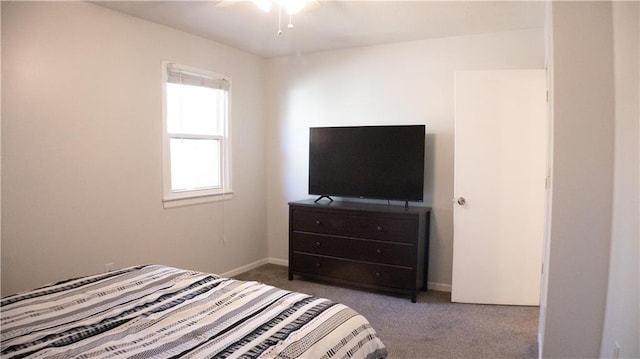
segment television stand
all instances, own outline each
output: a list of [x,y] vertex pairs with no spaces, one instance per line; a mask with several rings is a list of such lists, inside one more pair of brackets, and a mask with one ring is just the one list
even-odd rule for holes
[[333,202],[333,199],[328,195],[321,195],[321,196],[317,198],[314,202],[315,203],[316,203],[321,200],[321,199],[326,198],[331,202]]
[[401,205],[391,206],[376,204],[336,201],[329,205],[317,203],[311,199],[289,203],[289,280],[293,280],[295,275],[371,289],[404,294],[409,296],[414,303],[417,299],[417,290],[427,290],[427,278],[429,243],[429,228],[430,208],[422,207],[413,207],[406,209]]

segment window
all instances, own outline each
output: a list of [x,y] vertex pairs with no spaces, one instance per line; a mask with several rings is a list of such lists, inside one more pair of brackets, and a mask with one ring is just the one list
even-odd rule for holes
[[229,105],[230,79],[218,74],[181,65],[165,62],[163,66],[164,75],[163,148],[163,177],[164,194],[163,199],[166,207],[205,202],[229,198],[231,194],[230,168]]

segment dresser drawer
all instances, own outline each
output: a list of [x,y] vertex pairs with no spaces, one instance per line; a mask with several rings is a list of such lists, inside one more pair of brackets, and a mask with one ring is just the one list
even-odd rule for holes
[[291,227],[292,231],[297,231],[326,234],[330,234],[396,242],[415,243],[418,237],[418,228],[417,221],[410,218],[393,218],[382,216],[365,216],[338,214],[329,212],[320,212],[298,209],[292,210],[291,223]]
[[385,264],[406,266],[415,263],[417,259],[417,252],[415,246],[411,244],[386,242],[348,238],[302,232],[293,232],[291,240],[291,249],[295,252],[304,252],[312,254],[317,254],[343,258]]
[[409,294],[413,303],[417,302],[417,289],[426,290],[426,279],[428,263],[429,208],[340,201],[320,202],[310,199],[289,203],[289,280],[294,280],[294,274],[373,289]]
[[373,264],[359,262],[335,258],[297,253],[293,253],[292,256],[294,272],[301,274],[305,274],[351,282],[363,283],[368,285],[407,290],[416,286],[415,279],[415,273],[411,268]]

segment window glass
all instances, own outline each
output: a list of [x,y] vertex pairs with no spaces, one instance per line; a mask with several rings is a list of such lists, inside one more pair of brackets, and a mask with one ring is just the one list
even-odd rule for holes
[[183,133],[209,135],[217,135],[221,134],[221,105],[224,105],[224,100],[226,91],[204,87],[171,83],[167,83],[167,129],[169,133]]
[[220,141],[216,139],[193,139],[171,138],[170,142],[171,162],[171,191],[178,191],[221,188],[220,160]]

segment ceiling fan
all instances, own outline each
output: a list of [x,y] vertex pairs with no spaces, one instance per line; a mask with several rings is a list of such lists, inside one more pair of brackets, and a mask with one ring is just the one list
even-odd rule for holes
[[289,17],[289,21],[287,25],[288,29],[294,29],[293,20],[293,15],[303,10],[309,10],[319,7],[319,0],[221,0],[215,5],[220,6],[229,6],[241,2],[252,2],[261,10],[268,13],[275,6],[277,9],[279,18],[278,35],[282,35],[282,29],[281,25],[282,21],[282,14],[283,9]]

